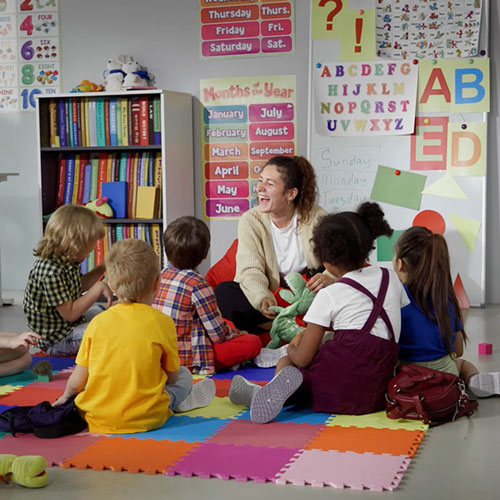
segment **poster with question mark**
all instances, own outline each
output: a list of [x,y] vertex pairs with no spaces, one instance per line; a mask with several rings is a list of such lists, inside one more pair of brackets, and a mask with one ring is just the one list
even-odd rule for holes
[[340,61],[358,61],[363,60],[367,61],[375,59],[375,0],[313,0],[311,16],[311,39],[326,39],[337,40],[339,47]]

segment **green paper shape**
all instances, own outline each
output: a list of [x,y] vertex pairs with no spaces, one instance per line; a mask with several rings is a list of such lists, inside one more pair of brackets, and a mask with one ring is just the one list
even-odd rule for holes
[[[395,169],[379,165],[370,197],[373,200],[408,208],[419,210],[423,191],[427,177],[423,175],[403,170]],[[399,175],[395,174],[399,171]]]
[[394,231],[391,237],[384,236],[380,236],[377,240],[377,245],[376,243],[377,251],[377,262],[383,262],[392,261],[394,254],[394,249],[397,241],[401,235],[405,230],[394,230]]

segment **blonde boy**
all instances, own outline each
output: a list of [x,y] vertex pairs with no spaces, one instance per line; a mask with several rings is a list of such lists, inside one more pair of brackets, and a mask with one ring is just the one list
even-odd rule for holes
[[140,240],[128,239],[115,243],[106,258],[107,279],[110,287],[119,299],[118,303],[94,318],[85,332],[76,360],[76,367],[69,379],[64,394],[54,404],[59,404],[76,395],[75,402],[89,426],[90,432],[119,433],[129,433],[149,430],[161,427],[174,410],[184,411],[208,404],[215,395],[215,386],[212,380],[206,379],[193,386],[190,372],[179,365],[175,327],[171,318],[151,307],[151,302],[158,290],[160,271],[158,258],[151,246]]

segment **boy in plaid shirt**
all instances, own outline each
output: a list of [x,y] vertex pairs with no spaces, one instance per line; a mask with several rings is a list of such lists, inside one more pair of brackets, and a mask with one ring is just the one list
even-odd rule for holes
[[208,282],[196,269],[207,256],[210,244],[210,231],[204,222],[192,216],[185,216],[177,219],[168,225],[164,234],[164,246],[169,263],[161,275],[160,291],[153,302],[153,306],[170,316],[176,324],[178,349],[181,364],[187,367],[194,373],[209,374],[222,369],[226,369],[245,361],[253,359],[261,351],[261,342],[257,336],[236,330],[225,323],[218,309],[214,292]]

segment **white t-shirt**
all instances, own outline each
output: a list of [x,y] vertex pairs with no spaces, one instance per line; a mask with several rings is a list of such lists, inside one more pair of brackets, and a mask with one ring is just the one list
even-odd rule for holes
[[[304,322],[310,322],[327,328],[332,326],[333,330],[354,329],[362,329],[373,308],[373,301],[363,293],[344,283],[335,283],[319,291],[304,318]],[[402,284],[394,271],[389,270],[389,283],[383,306],[391,322],[396,341],[398,341],[401,328],[401,308],[410,303]],[[344,276],[360,283],[376,297],[380,288],[382,273],[380,268],[376,266],[370,266],[344,274]],[[389,340],[390,335],[384,321],[379,316],[372,330],[371,334]]]
[[306,268],[306,261],[303,252],[300,237],[297,230],[298,215],[296,211],[289,226],[285,228],[278,228],[271,220],[271,232],[273,244],[280,272],[285,276],[292,271],[298,272]]

